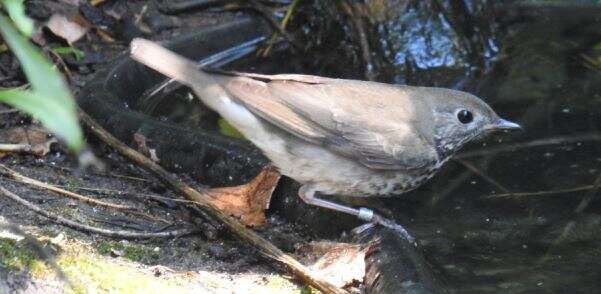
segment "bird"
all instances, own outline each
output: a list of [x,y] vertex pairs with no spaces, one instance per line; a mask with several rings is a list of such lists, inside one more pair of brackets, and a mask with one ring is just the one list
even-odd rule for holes
[[336,195],[352,197],[393,197],[415,189],[432,177],[466,143],[481,138],[494,131],[520,129],[520,125],[500,117],[484,101],[469,93],[453,89],[399,85],[357,80],[341,79],[299,74],[281,74],[271,75],[209,70],[200,68],[193,62],[149,40],[139,38],[132,41],[130,52],[133,59],[157,71],[190,87],[203,103],[218,113],[264,153],[280,173],[293,179],[301,184],[297,195],[308,204],[353,215],[364,221],[376,223],[399,230],[407,238],[412,238],[403,227],[365,207],[355,208],[325,199],[321,195]]

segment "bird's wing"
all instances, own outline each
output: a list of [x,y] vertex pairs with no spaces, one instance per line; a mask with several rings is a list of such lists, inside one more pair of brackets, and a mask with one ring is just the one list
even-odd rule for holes
[[260,75],[246,74],[242,76],[219,76],[216,80],[234,97],[256,114],[275,125],[307,141],[323,145],[340,154],[356,159],[369,168],[389,170],[408,170],[417,169],[435,163],[438,158],[434,149],[420,133],[424,125],[423,118],[416,116],[417,108],[409,97],[410,92],[404,92],[397,87],[384,84],[334,79],[301,75]]

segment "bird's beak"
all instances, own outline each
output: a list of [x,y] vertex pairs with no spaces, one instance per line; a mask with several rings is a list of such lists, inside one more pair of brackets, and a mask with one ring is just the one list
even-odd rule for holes
[[497,130],[518,130],[523,128],[518,124],[501,118],[500,118],[495,122],[495,123],[490,126],[490,129]]

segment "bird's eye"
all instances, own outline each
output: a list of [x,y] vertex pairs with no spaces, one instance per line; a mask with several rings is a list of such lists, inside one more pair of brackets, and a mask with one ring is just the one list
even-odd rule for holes
[[460,122],[464,124],[467,124],[473,121],[473,115],[470,111],[463,109],[464,110],[460,110],[457,114],[457,117]]

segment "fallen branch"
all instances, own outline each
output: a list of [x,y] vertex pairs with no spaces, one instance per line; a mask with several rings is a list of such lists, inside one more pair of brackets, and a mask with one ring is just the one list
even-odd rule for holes
[[196,231],[195,229],[183,229],[161,232],[141,232],[122,230],[111,230],[94,227],[79,223],[50,213],[24,199],[0,185],[0,193],[18,203],[60,225],[62,225],[81,231],[97,234],[114,238],[131,239],[170,238],[190,234]]
[[25,176],[13,170],[2,164],[0,164],[0,174],[10,177],[17,181],[22,183],[31,185],[48,190],[61,194],[70,198],[76,199],[89,204],[115,209],[124,210],[133,210],[137,208],[131,206],[109,203],[91,198],[54,186]]
[[164,183],[183,194],[188,199],[194,201],[205,211],[223,223],[234,233],[241,238],[247,241],[266,257],[280,262],[290,269],[292,273],[308,284],[325,293],[346,293],[345,291],[320,278],[313,275],[308,268],[303,265],[291,256],[283,252],[274,245],[253,231],[248,229],[241,223],[235,219],[223,213],[212,204],[209,196],[194,189],[181,181],[150,159],[126,145],[105,130],[87,114],[83,110],[79,110],[79,116],[82,122],[89,128],[91,132],[108,145],[115,149],[121,154],[149,171],[159,178]]

